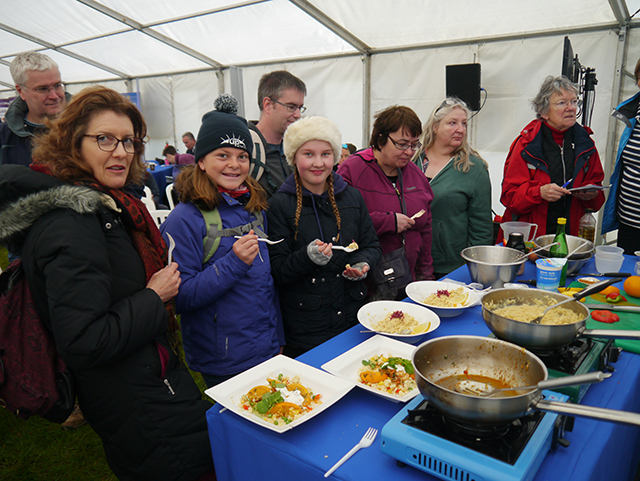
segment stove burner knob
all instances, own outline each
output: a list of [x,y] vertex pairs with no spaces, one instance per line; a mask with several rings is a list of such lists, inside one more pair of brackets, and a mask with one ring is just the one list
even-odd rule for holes
[[570,445],[570,441],[564,438],[565,432],[569,432],[573,431],[574,424],[575,418],[569,416],[563,415],[559,415],[556,420],[554,424],[551,446],[552,449],[556,449],[558,445],[562,446],[566,448]]

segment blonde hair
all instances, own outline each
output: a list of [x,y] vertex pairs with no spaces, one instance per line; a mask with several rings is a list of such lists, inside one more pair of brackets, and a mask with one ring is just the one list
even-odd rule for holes
[[[448,97],[433,111],[424,125],[420,141],[422,144],[421,150],[415,154],[417,156],[423,153],[435,144],[436,138],[435,128],[439,125],[443,118],[449,114],[456,108],[462,109],[465,113],[468,120],[471,115],[471,112],[466,103],[455,97]],[[455,157],[454,164],[454,168],[463,173],[468,172],[472,164],[470,158],[471,154],[477,157],[483,161],[485,168],[489,169],[487,162],[481,157],[479,153],[470,146],[466,132],[460,146],[454,150],[453,155]]]

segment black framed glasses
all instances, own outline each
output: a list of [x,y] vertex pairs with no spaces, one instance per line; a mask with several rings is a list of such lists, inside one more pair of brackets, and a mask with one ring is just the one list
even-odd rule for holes
[[300,106],[293,104],[285,104],[274,99],[270,99],[274,102],[285,107],[288,112],[293,113],[297,110],[299,110],[301,114],[305,112],[307,109],[304,105]]
[[122,143],[125,152],[132,154],[140,152],[143,148],[144,144],[142,140],[132,137],[123,139],[119,139],[114,136],[108,135],[99,135],[85,134],[84,137],[89,137],[95,139],[96,142],[99,149],[105,152],[111,152],[115,151],[119,143]]
[[49,86],[41,86],[34,88],[29,87],[23,84],[22,87],[32,90],[39,94],[46,95],[52,90],[57,93],[64,91],[64,84],[60,82]]
[[403,151],[410,149],[413,151],[416,151],[420,149],[422,145],[422,143],[418,141],[411,143],[404,141],[398,142],[393,139],[389,136],[388,138],[392,142],[396,149]]

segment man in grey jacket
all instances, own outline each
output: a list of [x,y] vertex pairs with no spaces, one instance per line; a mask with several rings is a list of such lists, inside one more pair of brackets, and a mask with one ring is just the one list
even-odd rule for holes
[[11,63],[10,72],[19,96],[10,105],[5,116],[5,121],[0,127],[0,164],[18,164],[28,166],[31,162],[31,141],[34,135],[45,129],[44,123],[46,118],[56,116],[63,108],[70,95],[65,93],[58,66],[51,58],[43,54],[35,52],[28,52],[16,56]]

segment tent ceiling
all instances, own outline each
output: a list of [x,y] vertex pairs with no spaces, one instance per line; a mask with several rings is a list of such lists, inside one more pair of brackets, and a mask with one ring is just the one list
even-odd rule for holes
[[628,24],[631,16],[640,8],[640,0],[543,0],[531,1],[495,0],[491,2],[472,0],[342,0],[181,0],[177,2],[150,0],[1,0],[4,5],[0,19],[0,90],[13,88],[8,66],[14,56],[23,51],[38,50],[51,56],[59,65],[65,82],[73,83],[142,77],[217,68],[389,51],[497,39],[580,31]]

